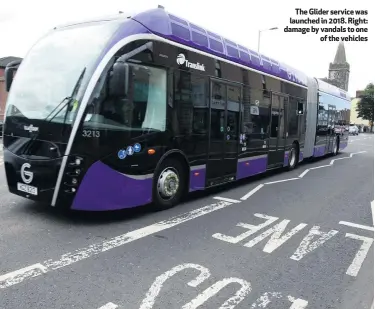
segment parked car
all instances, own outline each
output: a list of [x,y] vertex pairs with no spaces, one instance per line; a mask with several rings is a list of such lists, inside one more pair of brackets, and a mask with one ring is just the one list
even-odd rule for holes
[[355,125],[350,125],[349,130],[349,134],[356,135],[360,134],[359,133],[359,128]]

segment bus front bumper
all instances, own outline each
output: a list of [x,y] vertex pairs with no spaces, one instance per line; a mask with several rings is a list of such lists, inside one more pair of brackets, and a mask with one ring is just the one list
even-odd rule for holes
[[62,158],[59,158],[47,160],[39,160],[21,157],[14,154],[5,148],[4,149],[4,165],[9,191],[14,194],[39,202],[49,204],[51,203],[56,183],[57,175],[61,165]]

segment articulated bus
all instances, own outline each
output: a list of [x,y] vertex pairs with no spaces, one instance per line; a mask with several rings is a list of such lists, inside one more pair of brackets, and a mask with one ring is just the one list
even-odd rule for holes
[[7,67],[6,84],[9,91],[4,130],[4,163],[9,192],[56,207],[67,207],[74,210],[101,211],[129,208],[152,203],[157,209],[165,209],[178,204],[183,196],[190,192],[228,183],[278,168],[293,169],[304,159],[330,154],[334,155],[347,146],[350,103],[348,94],[344,91],[249,49],[168,12],[162,6],[133,16],[121,14],[107,18],[56,27],[34,45],[20,65],[13,79],[14,66]]

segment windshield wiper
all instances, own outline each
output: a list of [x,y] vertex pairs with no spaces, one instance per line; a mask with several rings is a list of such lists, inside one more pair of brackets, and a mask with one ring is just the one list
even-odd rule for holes
[[[53,109],[43,120],[43,121],[47,121],[50,116],[67,100],[68,100],[72,97],[66,97],[54,108]],[[56,114],[55,116],[50,119],[52,119],[58,114],[59,114],[61,110],[65,107],[66,104],[64,104],[61,108]]]
[[[82,71],[74,87],[71,95],[67,97],[64,98],[43,120],[43,122],[47,120],[61,105],[61,107],[59,110],[54,116],[49,119],[47,123],[49,123],[68,105],[67,110],[68,112],[69,106],[79,88],[80,83],[83,77],[86,70],[86,66]],[[34,142],[39,135],[40,131],[34,135],[31,140],[31,143]],[[63,132],[65,128],[65,123],[67,114],[67,111],[66,113],[64,119],[64,127]]]
[[[64,123],[65,125],[67,115],[69,110],[70,105],[78,90],[80,85],[80,83],[85,73],[86,69],[86,66],[82,71],[76,83],[70,96],[69,96],[65,98],[59,103],[57,107],[63,104],[63,105],[60,109],[48,122],[49,123],[66,107],[67,107],[66,112],[64,118]],[[53,111],[45,118],[46,121]],[[64,104],[62,103],[67,102]]]

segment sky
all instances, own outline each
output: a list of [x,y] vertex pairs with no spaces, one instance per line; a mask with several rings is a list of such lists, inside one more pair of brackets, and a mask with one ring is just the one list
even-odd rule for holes
[[[320,78],[328,76],[328,64],[333,61],[339,42],[321,42],[318,34],[284,33],[285,26],[303,26],[290,24],[290,18],[297,18],[296,8],[308,9],[313,8],[330,10],[357,9],[370,10],[366,18],[369,20],[368,29],[368,38],[368,42],[345,42],[346,56],[350,66],[349,94],[354,97],[356,90],[364,89],[369,82],[374,82],[374,50],[373,23],[371,23],[374,13],[370,8],[372,1],[368,0],[343,0],[339,1],[317,0],[309,1],[281,0],[266,0],[262,1],[242,0],[221,1],[205,0],[191,0],[187,1],[169,0],[108,0],[104,1],[82,0],[18,0],[6,1],[1,0],[0,11],[0,57],[13,56],[24,57],[33,44],[50,29],[57,25],[110,14],[116,14],[120,11],[133,13],[163,5],[167,11],[183,18],[256,51],[258,47],[258,31],[278,26],[277,30],[263,31],[261,35],[260,48],[261,53],[296,68],[308,75]],[[318,16],[309,16],[315,18]]]

